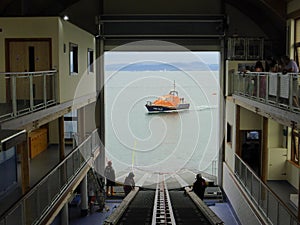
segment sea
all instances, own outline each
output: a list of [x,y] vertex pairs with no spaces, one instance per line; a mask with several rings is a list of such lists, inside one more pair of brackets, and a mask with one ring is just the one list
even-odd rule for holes
[[[105,77],[105,124],[106,128],[105,137],[105,153],[106,161],[111,160],[119,178],[124,177],[129,171],[154,174],[160,173],[174,174],[185,169],[193,171],[198,171],[217,176],[218,166],[218,153],[222,138],[219,133],[220,99],[219,71],[119,71],[107,73]],[[169,93],[175,87],[181,97],[190,103],[190,108],[179,112],[157,113],[149,114],[145,106],[147,101],[152,101],[161,96]]]

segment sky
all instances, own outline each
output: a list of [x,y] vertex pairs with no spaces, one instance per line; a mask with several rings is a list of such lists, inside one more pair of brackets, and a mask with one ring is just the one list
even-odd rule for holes
[[166,62],[174,62],[172,63],[181,62],[190,62],[199,60],[207,64],[219,64],[219,52],[163,52],[126,52],[114,51],[110,51],[105,53],[105,61],[106,65],[115,64],[124,64],[143,61],[144,60],[154,60]]

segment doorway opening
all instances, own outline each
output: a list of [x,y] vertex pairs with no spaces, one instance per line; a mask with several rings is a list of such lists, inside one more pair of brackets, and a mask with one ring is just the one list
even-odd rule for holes
[[[104,87],[105,91],[105,127],[106,125],[105,136],[106,161],[112,161],[117,173],[117,179],[132,171],[141,176],[147,174],[151,175],[159,173],[180,175],[185,170],[203,173],[212,180],[217,180],[218,170],[218,156],[220,144],[219,129],[220,84],[219,79],[220,52],[216,51],[205,52],[201,51],[194,52],[174,51],[158,52],[144,51],[140,52],[132,51],[111,51],[104,54],[105,77]],[[175,88],[178,95],[190,104],[190,109],[182,111],[150,114],[145,106],[147,101],[152,102],[166,95]],[[193,183],[194,176],[188,178]]]

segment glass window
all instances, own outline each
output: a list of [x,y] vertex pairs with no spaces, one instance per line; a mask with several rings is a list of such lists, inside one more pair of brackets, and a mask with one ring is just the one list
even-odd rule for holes
[[231,144],[232,140],[232,127],[228,122],[227,125],[227,141],[226,139],[227,143]]
[[70,75],[77,75],[78,73],[78,45],[71,43],[70,42],[69,49],[69,58],[70,62],[69,60],[70,66]]
[[94,51],[92,49],[88,49],[87,59],[88,61],[88,67],[87,69],[88,73],[93,73],[94,71],[94,63],[93,65],[94,57]]

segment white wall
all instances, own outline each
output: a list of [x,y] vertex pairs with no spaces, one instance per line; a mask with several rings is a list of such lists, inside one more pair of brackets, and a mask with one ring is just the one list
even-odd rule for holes
[[[96,77],[95,73],[87,73],[87,52],[89,48],[94,50],[94,60],[96,51],[95,46],[95,40],[94,36],[66,21],[59,20],[59,43],[58,47],[59,51],[59,84],[59,99],[60,103],[68,101],[78,97],[97,92],[96,91]],[[69,66],[69,43],[78,44],[78,75],[70,75]],[[66,52],[64,52],[64,44],[65,46]],[[95,66],[94,69],[95,72]]]
[[246,200],[244,196],[246,195],[242,193],[242,192],[237,186],[237,182],[234,177],[234,175],[230,169],[229,169],[225,163],[223,165],[223,187],[226,194],[235,212],[241,223],[241,224],[246,225],[257,225],[264,224],[258,219],[256,215],[251,208],[249,204]]
[[[234,156],[236,145],[235,147],[236,139],[236,134],[235,136],[236,130],[235,124],[236,116],[235,111],[236,107],[232,100],[228,100],[229,96],[226,100],[226,115],[225,134],[225,161],[230,168],[230,169],[234,170]],[[227,123],[228,123],[231,125],[232,129],[232,141],[231,143],[227,143],[227,139],[226,141],[227,135]]]

